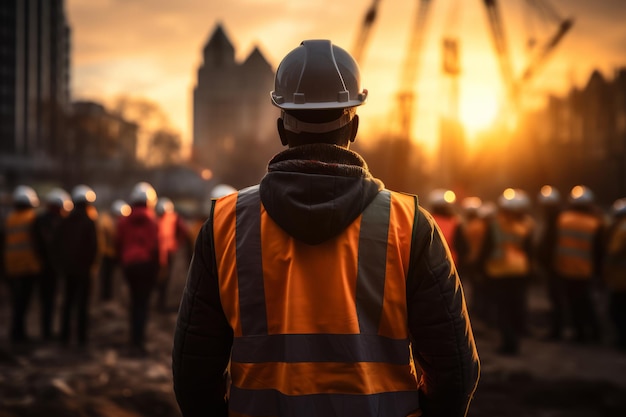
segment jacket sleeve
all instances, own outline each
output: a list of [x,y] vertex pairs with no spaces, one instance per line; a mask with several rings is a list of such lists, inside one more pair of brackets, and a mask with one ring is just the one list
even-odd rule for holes
[[420,207],[414,232],[411,264],[407,281],[407,300],[409,327],[414,358],[421,378],[420,403],[424,417],[448,417],[465,416],[477,385],[480,371],[480,365],[463,291],[455,266],[449,257],[445,242],[429,213]]
[[197,238],[179,310],[175,332],[172,359],[173,380],[175,396],[184,417],[206,416],[227,417],[226,384],[226,371],[230,356],[233,334],[221,306],[212,237],[212,225],[209,219],[203,226]]

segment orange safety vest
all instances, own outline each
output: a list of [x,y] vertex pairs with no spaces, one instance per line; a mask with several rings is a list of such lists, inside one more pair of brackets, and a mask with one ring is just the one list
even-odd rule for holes
[[459,219],[455,216],[446,216],[438,214],[431,214],[440,229],[450,251],[453,260],[456,265],[457,261],[457,252],[455,246],[455,232],[459,224]]
[[39,273],[42,269],[40,260],[36,252],[33,239],[32,229],[36,216],[36,212],[33,208],[24,210],[14,211],[8,215],[5,225],[6,230],[5,245],[5,268],[7,276],[12,277],[35,274]]
[[591,214],[575,211],[565,211],[558,216],[557,223],[558,234],[555,261],[555,270],[561,275],[566,278],[577,279],[590,279],[593,273],[593,243],[594,235],[597,231],[601,223],[599,218]]
[[607,242],[607,248],[606,252],[604,273],[605,273],[604,279],[608,289],[612,291],[626,291],[626,217],[622,217],[615,225],[612,233]]
[[366,417],[380,414],[380,410],[389,410],[385,416],[419,416],[418,384],[413,368],[407,324],[406,289],[413,226],[417,213],[417,197],[384,190],[349,227],[336,237],[317,245],[308,245],[291,237],[270,218],[260,200],[258,186],[254,186],[213,202],[213,228],[220,295],[224,312],[234,332],[230,369],[232,378],[229,403],[231,416],[279,415],[282,410],[289,410],[289,415],[308,415],[315,409],[317,415],[336,415],[337,411]]
[[509,218],[508,216],[499,213],[494,222],[495,243],[495,247],[486,262],[486,271],[488,276],[492,278],[497,278],[507,276],[524,276],[530,273],[530,261],[528,255],[524,249],[524,242],[528,237],[532,231],[532,224],[527,218],[521,221]]
[[163,266],[167,265],[169,261],[168,254],[175,252],[178,247],[177,224],[178,218],[176,213],[172,212],[167,212],[157,218],[158,226],[159,248],[159,256],[160,264]]

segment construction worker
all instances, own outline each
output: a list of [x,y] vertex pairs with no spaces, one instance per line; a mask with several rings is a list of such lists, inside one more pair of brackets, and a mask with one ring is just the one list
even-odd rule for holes
[[445,238],[451,253],[452,258],[455,264],[458,265],[458,251],[459,247],[464,253],[466,250],[466,245],[464,237],[462,233],[460,216],[456,212],[455,206],[456,200],[456,195],[452,190],[440,189],[435,189],[429,194],[428,203],[429,210]]
[[562,201],[560,193],[556,188],[545,184],[537,195],[537,200],[539,212],[538,221],[535,237],[535,246],[534,257],[538,272],[545,282],[550,306],[549,327],[547,336],[548,340],[560,340],[563,336],[565,321],[565,303],[562,284],[554,268],[554,261],[557,245],[557,219],[562,207]]
[[527,288],[531,274],[532,248],[532,240],[534,229],[534,220],[529,216],[530,200],[525,192],[519,189],[507,188],[499,197],[497,203],[497,212],[490,224],[490,229],[487,235],[485,244],[488,255],[485,265],[486,283],[490,288],[488,293],[495,308],[496,318],[496,324],[500,334],[500,345],[497,352],[506,355],[518,355],[520,350],[520,340],[526,329],[526,308]]
[[67,217],[63,219],[59,227],[59,243],[61,271],[65,280],[60,339],[64,345],[71,343],[75,332],[78,347],[85,347],[88,342],[89,318],[89,304],[92,287],[92,279],[96,269],[99,251],[98,243],[97,214],[94,204],[96,200],[96,194],[92,188],[83,184],[74,187],[71,192],[71,196],[74,207]]
[[367,90],[361,89],[358,64],[346,51],[327,40],[307,40],[284,57],[277,70],[271,102],[282,110],[277,126],[282,144],[289,148],[273,157],[261,183],[215,200],[209,217],[198,237],[177,321],[173,353],[174,390],[183,415],[295,416],[300,415],[337,416],[465,416],[478,381],[479,362],[462,288],[444,238],[431,215],[418,205],[417,196],[390,191],[370,173],[363,158],[348,148],[359,130],[356,108],[366,102]]
[[593,292],[599,283],[602,268],[604,223],[603,215],[595,205],[595,196],[591,189],[583,185],[577,185],[571,189],[568,199],[569,204],[559,215],[557,219],[557,244],[554,267],[562,282],[566,299],[574,329],[574,342],[599,342],[601,338],[599,319],[593,299]]
[[626,198],[622,198],[615,201],[612,207],[611,215],[612,221],[607,233],[606,248],[604,266],[604,282],[609,294],[609,315],[616,332],[615,344],[618,349],[626,352]]
[[36,209],[40,203],[38,195],[32,187],[25,185],[19,185],[13,190],[12,199],[13,208],[7,216],[4,226],[4,270],[8,283],[12,305],[12,314],[9,338],[14,343],[21,343],[30,341],[28,333],[26,320],[30,305],[34,286],[42,272],[42,262],[38,255],[34,230],[34,225],[37,214]]
[[458,251],[459,260],[458,267],[461,278],[462,277],[464,284],[469,283],[469,288],[471,288],[470,304],[472,313],[484,320],[487,314],[487,301],[485,297],[485,278],[484,274],[485,244],[485,240],[488,228],[488,222],[480,214],[480,210],[482,206],[482,201],[478,196],[465,197],[461,202],[462,215],[463,219],[461,226],[461,230],[465,244],[463,250]]
[[[160,269],[157,284],[157,295],[156,306],[158,311],[163,312],[169,312],[168,299],[168,291],[172,273],[172,268],[176,254],[179,250],[180,244],[189,245],[190,239],[190,231],[180,215],[176,212],[174,204],[171,199],[164,197],[159,197],[156,206],[156,212],[159,229],[159,253]],[[188,254],[192,250],[187,250]]]
[[99,228],[102,239],[102,254],[99,271],[100,290],[99,299],[104,302],[113,300],[114,290],[114,278],[117,265],[116,240],[116,236],[117,224],[120,217],[124,217],[129,215],[131,211],[130,207],[124,200],[118,199],[112,203],[109,211],[105,211],[99,215]]
[[145,356],[148,352],[146,346],[145,336],[149,312],[150,298],[156,284],[159,270],[159,235],[155,209],[157,201],[157,193],[150,183],[142,181],[134,186],[130,194],[128,201],[131,207],[130,215],[119,219],[116,236],[117,242],[117,251],[125,280],[130,290],[129,322],[130,332],[130,354],[134,356]]
[[40,315],[41,335],[44,340],[51,340],[53,336],[53,330],[56,307],[57,290],[60,280],[60,266],[58,252],[60,246],[58,230],[63,220],[73,208],[71,197],[64,189],[56,187],[50,190],[45,197],[45,210],[36,217],[34,229],[39,256],[42,263],[42,271],[38,283],[40,306]]

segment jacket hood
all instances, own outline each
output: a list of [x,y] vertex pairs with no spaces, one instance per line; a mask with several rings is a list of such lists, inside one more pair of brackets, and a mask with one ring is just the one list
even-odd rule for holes
[[260,183],[260,198],[269,216],[284,230],[293,237],[308,244],[319,244],[339,234],[359,216],[384,186],[382,182],[371,175],[365,162],[357,153],[335,145],[323,144],[309,144],[288,149],[273,157],[268,166],[268,171]]

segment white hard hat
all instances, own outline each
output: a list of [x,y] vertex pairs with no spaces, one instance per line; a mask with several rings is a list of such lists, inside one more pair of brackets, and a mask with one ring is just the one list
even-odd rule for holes
[[174,208],[174,204],[171,199],[170,199],[166,197],[159,197],[156,206],[156,211],[157,215],[161,216],[165,213],[169,213],[174,212],[175,206]]
[[[282,110],[281,117],[284,128],[293,132],[324,133],[334,131],[348,125],[353,119],[356,112],[355,108],[365,103],[367,98],[367,90],[361,89],[359,66],[349,53],[327,40],[306,40],[284,57],[276,72],[274,89],[271,93],[271,103]],[[294,113],[299,110],[336,110],[325,115],[323,120],[309,120],[303,115]]]
[[430,192],[428,199],[428,201],[431,206],[435,206],[439,207],[444,206],[449,206],[455,203],[456,199],[456,194],[451,190],[439,188],[440,189],[435,189]]
[[337,109],[360,106],[365,103],[367,96],[367,90],[361,89],[360,70],[356,60],[345,50],[332,44],[330,40],[321,40],[305,40],[283,58],[276,71],[274,91],[271,92],[271,100],[274,105],[284,110]]
[[569,197],[569,202],[573,204],[582,205],[592,204],[594,202],[595,198],[594,194],[591,189],[586,186],[582,185],[576,185],[571,189]]
[[478,211],[482,205],[482,201],[479,197],[475,196],[471,196],[464,198],[461,202],[461,208],[467,213],[478,213]]
[[625,198],[621,198],[616,200],[613,204],[611,208],[614,216],[618,216],[625,215],[626,213],[626,196]]
[[225,184],[218,184],[211,190],[210,194],[210,198],[214,199],[222,197],[232,193],[237,192],[237,189],[229,185]]
[[136,184],[133,188],[130,195],[129,200],[130,205],[143,204],[149,207],[155,207],[157,199],[157,194],[154,188],[147,182],[143,181]]
[[131,210],[130,206],[123,200],[119,199],[113,202],[111,206],[111,213],[116,216],[121,217],[125,217],[129,215],[131,211]]
[[545,185],[541,188],[536,200],[541,204],[546,205],[551,205],[560,203],[561,197],[559,191],[555,188],[549,185]]
[[82,184],[74,187],[71,194],[71,197],[74,204],[86,203],[91,204],[96,201],[96,194],[92,188],[86,185]]
[[24,185],[19,185],[14,189],[12,197],[14,204],[29,206],[34,208],[39,206],[40,202],[38,196],[36,192],[32,187]]
[[72,210],[73,204],[71,196],[64,189],[56,187],[50,190],[47,194],[45,200],[47,204],[57,206],[67,211]]
[[526,192],[520,189],[508,188],[498,197],[498,206],[504,210],[513,211],[527,211],[530,207],[530,200]]

